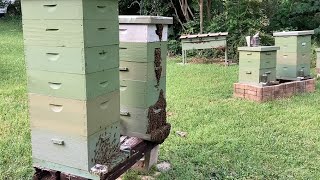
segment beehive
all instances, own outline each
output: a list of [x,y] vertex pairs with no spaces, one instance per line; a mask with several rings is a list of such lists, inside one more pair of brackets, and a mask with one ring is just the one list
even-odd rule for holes
[[317,76],[319,77],[320,73],[320,48],[316,49],[317,56],[316,67]]
[[263,46],[259,47],[238,47],[239,55],[239,82],[248,84],[257,85],[266,85],[271,82],[276,81],[276,58],[277,50],[279,50],[279,47],[271,46]]
[[169,134],[171,125],[166,122],[166,103],[165,99],[166,85],[166,65],[167,47],[168,25],[173,23],[173,19],[166,17],[144,16],[119,16],[120,26],[120,99],[121,108],[120,112],[121,126],[121,133],[125,135],[133,136],[152,141],[163,142]]
[[305,78],[310,77],[310,73],[311,53],[312,53],[311,48],[311,37],[314,31],[292,31],[290,32],[278,32],[274,33],[275,41],[275,46],[279,46],[280,48],[277,55],[277,78],[285,80],[296,80]]
[[99,175],[94,175],[90,173],[92,167],[98,164],[104,165],[108,170],[124,157],[119,152],[120,140],[120,124],[119,59],[118,4],[117,0],[23,0],[22,3],[25,56],[27,67],[32,145],[33,160],[34,166],[63,172],[91,179],[99,179]]

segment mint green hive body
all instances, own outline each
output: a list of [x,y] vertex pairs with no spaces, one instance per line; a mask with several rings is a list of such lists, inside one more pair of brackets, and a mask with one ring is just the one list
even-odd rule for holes
[[[242,83],[256,85],[260,86],[264,83],[276,81],[276,56],[277,50],[280,48],[273,46],[263,46],[259,47],[240,47],[238,48],[239,54],[239,82]],[[268,76],[267,77],[267,82],[263,82],[262,76],[264,75]]]
[[277,57],[277,78],[285,80],[296,80],[310,76],[311,51],[311,37],[314,31],[293,31],[289,32],[280,32],[274,33],[275,41],[275,45],[280,47]]
[[91,170],[95,165],[100,164],[110,170],[128,157],[125,153],[120,152],[120,115],[119,46],[118,0],[22,0],[23,25],[25,52],[25,58],[27,67],[30,115],[33,166],[45,169],[49,169],[90,179],[100,179],[100,175],[92,173]]

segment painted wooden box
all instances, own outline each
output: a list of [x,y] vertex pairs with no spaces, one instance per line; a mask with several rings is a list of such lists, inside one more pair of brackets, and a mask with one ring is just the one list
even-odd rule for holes
[[311,48],[311,37],[314,33],[314,31],[291,31],[289,32],[277,32],[273,34],[275,38],[275,45],[280,47],[277,57],[277,78],[287,80],[295,80],[307,77],[311,76],[310,75],[311,53],[312,53]]
[[263,46],[259,47],[239,47],[238,50],[240,55],[239,64],[239,82],[244,83],[258,85],[265,85],[270,82],[276,81],[276,53],[279,47],[271,46]]
[[161,79],[158,84],[157,80],[144,82],[142,81],[120,80],[120,104],[124,106],[136,108],[148,108],[156,103],[159,98],[160,91],[162,90],[166,93],[166,78],[161,78]]
[[119,36],[118,21],[96,20],[31,20],[23,20],[24,42],[25,46],[34,46],[57,47],[91,47],[111,45],[115,45],[119,44]]
[[222,47],[226,47],[227,43],[227,37],[228,33],[208,33],[210,34],[200,35],[202,34],[196,35],[185,35],[180,37],[182,44],[182,49],[184,50],[203,49],[215,48]]
[[[316,48],[317,57],[316,66],[319,70],[320,68],[320,48],[319,48],[317,50]],[[320,71],[317,73],[320,74]]]
[[44,71],[34,70],[28,70],[28,88],[30,93],[33,93],[50,96],[64,98],[82,100],[87,100],[92,99],[97,97],[114,91],[119,89],[119,77],[118,68],[116,68],[89,74],[85,75],[78,74],[60,73]]
[[120,25],[119,29],[120,37],[120,42],[152,42],[167,41],[168,39],[168,26],[169,24],[173,24],[173,18],[169,17],[153,16],[119,16],[119,21]]
[[294,80],[300,77],[301,78],[303,78],[311,74],[310,68],[310,64],[299,64],[295,65],[285,64],[278,64],[277,67],[277,78],[279,79]]
[[21,4],[23,15],[23,19],[42,20],[73,20],[89,19],[118,20],[118,4],[117,0],[22,0]]
[[105,70],[112,69],[119,67],[119,58],[118,45],[112,45],[108,46],[104,46],[85,48],[81,47],[75,48],[53,47],[33,46],[25,46],[25,58],[28,70],[39,70],[55,72],[59,72],[77,74],[87,74]]
[[120,95],[119,91],[115,91],[87,101],[52,97],[38,94],[29,94],[29,105],[31,128],[45,130],[68,135],[88,137],[102,130],[112,124],[119,121],[120,99]]
[[32,140],[32,152],[34,161],[36,166],[39,160],[61,165],[75,169],[90,172],[90,169],[97,164],[107,164],[112,158],[115,154],[119,152],[120,144],[120,126],[119,122],[117,122],[92,135],[87,137],[83,136],[73,136],[43,129],[32,129],[31,142]]
[[142,62],[155,62],[156,50],[159,49],[161,50],[161,56],[162,60],[166,60],[167,54],[167,42],[163,42],[145,43],[126,43],[120,42],[120,61]]
[[165,77],[166,75],[166,60],[162,60],[159,66],[153,62],[143,63],[138,62],[120,61],[120,79],[123,80],[143,81],[152,81],[157,80],[157,77]]

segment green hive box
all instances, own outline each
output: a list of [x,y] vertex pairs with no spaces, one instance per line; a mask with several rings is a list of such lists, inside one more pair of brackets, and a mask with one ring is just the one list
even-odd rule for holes
[[278,32],[274,33],[275,41],[275,45],[280,47],[277,57],[277,79],[290,80],[297,80],[305,78],[310,76],[310,72],[311,52],[312,54],[311,47],[311,37],[314,31],[293,31],[289,32]]
[[26,46],[39,46],[62,47],[90,47],[111,45],[115,45],[119,43],[118,21],[114,20],[113,21],[99,20],[23,20],[24,42]]
[[118,45],[112,45],[108,46],[104,46],[85,48],[79,48],[50,47],[30,46],[25,46],[25,58],[28,69],[33,70],[41,70],[45,71],[58,72],[78,74],[88,74],[119,67],[119,58]]
[[[146,140],[153,141],[162,142],[166,139],[170,132],[170,125],[166,121],[166,117],[161,115],[166,114],[166,104],[165,100],[166,86],[166,67],[168,24],[172,24],[173,18],[152,16],[119,16],[120,28],[119,36],[120,36],[120,100],[121,108],[121,132],[125,135],[138,137]],[[152,115],[145,114],[151,109],[156,109]]]
[[263,46],[259,47],[240,47],[238,48],[240,60],[239,58],[239,82],[242,83],[257,85],[259,86],[268,84],[268,83],[276,81],[276,53],[279,47],[271,46]]
[[91,171],[93,167],[99,164],[107,172],[125,160],[129,155],[120,152],[120,129],[119,62],[119,37],[118,0],[22,0],[22,10],[25,52],[25,57],[27,66],[30,114],[32,149],[33,165],[38,168],[54,170],[90,179],[100,179],[101,170],[95,174]]
[[138,42],[120,42],[120,61],[142,62],[154,62],[155,60],[155,50],[157,49],[161,49],[161,56],[165,61],[167,54],[167,42],[151,42],[147,43],[143,42],[142,43]]
[[166,78],[161,78],[158,88],[157,85],[157,80],[151,81],[144,82],[142,81],[120,80],[120,92],[121,93],[120,98],[121,105],[123,105],[127,107],[142,108],[147,108],[155,104],[159,98],[160,91],[163,90],[164,94],[166,91]]
[[[320,66],[320,48],[318,48],[317,50],[316,48],[317,58],[316,66],[319,70]],[[318,71],[318,73],[319,73],[319,72]]]
[[30,93],[42,94],[43,95],[58,97],[70,99],[84,100],[88,100],[93,99],[97,97],[114,91],[119,89],[119,77],[118,68],[116,68],[85,75],[78,74],[60,73],[44,71],[32,70],[28,71],[28,88]]
[[89,19],[98,20],[96,19],[107,20],[113,20],[118,19],[118,2],[114,0],[22,0],[21,5],[22,5],[23,17],[25,19],[32,19],[36,20],[43,19],[62,20]]

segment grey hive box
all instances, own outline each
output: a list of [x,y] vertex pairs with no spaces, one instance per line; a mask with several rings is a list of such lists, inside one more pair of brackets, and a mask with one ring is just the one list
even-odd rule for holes
[[[156,16],[119,16],[120,55],[120,80],[121,128],[121,133],[125,135],[138,137],[147,140],[153,141],[152,132],[148,131],[148,127],[157,122],[151,122],[146,112],[165,97],[166,89],[166,61],[167,51],[168,29],[168,25],[173,23],[173,18]],[[151,130],[155,132],[164,127],[167,126],[165,118],[161,118],[158,120],[165,123]],[[163,140],[167,137],[169,132],[167,131],[161,140]],[[159,113],[165,113],[166,109],[161,109]],[[162,92],[163,96],[159,97]]]
[[298,80],[302,78],[309,77],[310,75],[311,52],[311,37],[314,33],[314,31],[290,31],[288,32],[277,32],[273,34],[275,38],[275,45],[280,47],[277,57],[277,78],[287,80]]
[[238,49],[240,58],[239,61],[239,82],[248,84],[259,85],[259,86],[268,84],[270,82],[276,81],[276,54],[280,47],[270,46],[262,46],[260,47],[239,47]]
[[128,156],[120,152],[120,125],[119,58],[119,46],[118,0],[23,0],[22,4],[25,56],[27,68],[31,130],[33,165],[44,169],[49,169],[90,179],[100,179],[99,175],[91,174],[91,168],[98,164],[102,165],[109,170],[118,164]]

